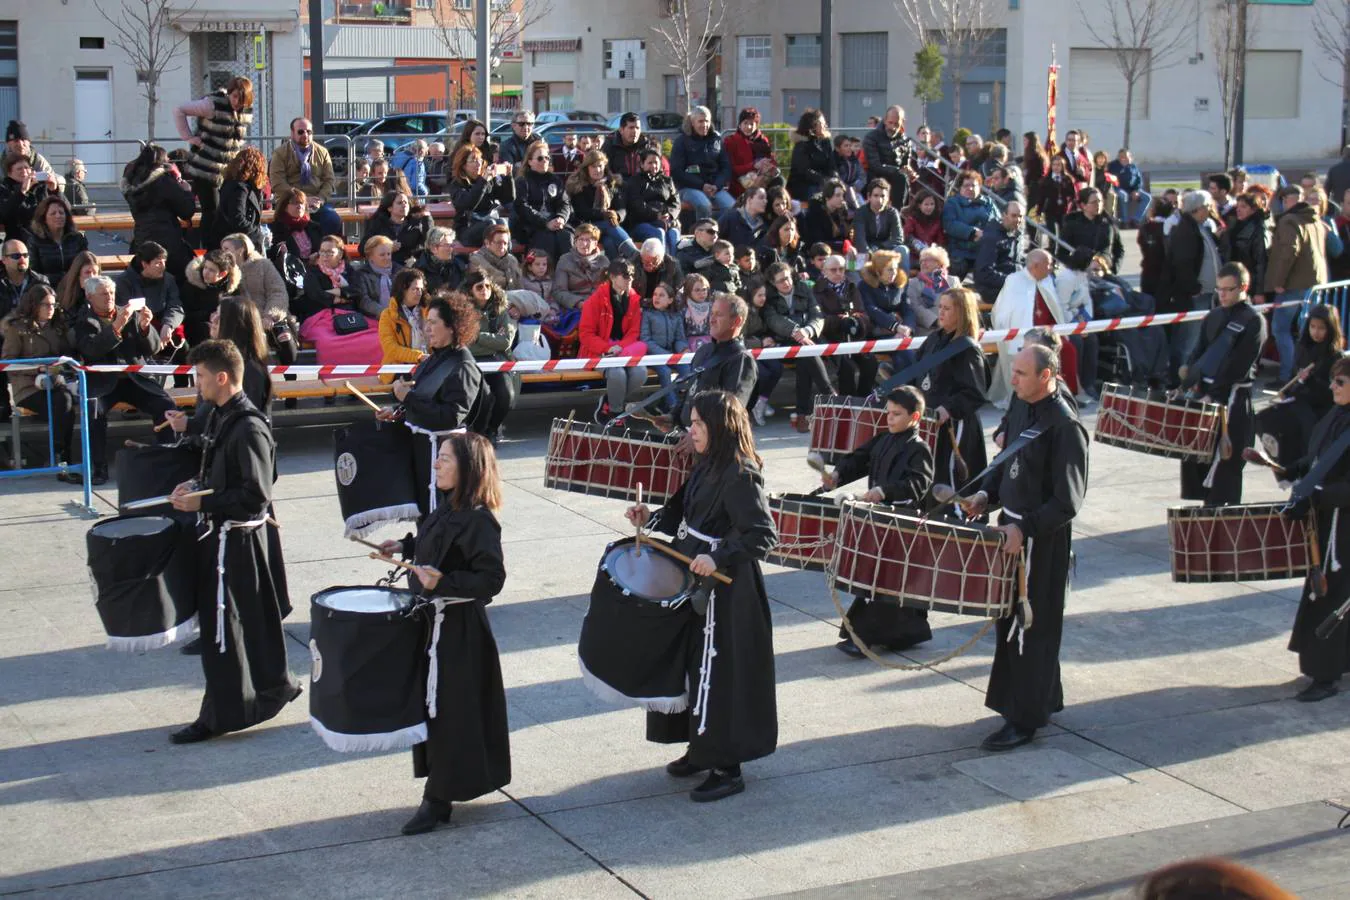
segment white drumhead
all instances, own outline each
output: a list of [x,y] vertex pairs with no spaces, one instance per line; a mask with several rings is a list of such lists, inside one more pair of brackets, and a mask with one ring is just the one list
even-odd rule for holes
[[356,588],[330,592],[316,596],[313,602],[331,609],[350,612],[379,614],[402,611],[411,604],[411,599],[407,594],[374,587],[370,588]]
[[120,518],[96,524],[90,531],[102,538],[113,539],[153,535],[161,533],[174,527],[175,522],[167,517],[158,516]]

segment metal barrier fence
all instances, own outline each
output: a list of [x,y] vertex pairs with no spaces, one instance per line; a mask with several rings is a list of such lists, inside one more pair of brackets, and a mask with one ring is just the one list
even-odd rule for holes
[[[77,361],[68,357],[49,357],[5,360],[6,369],[33,367],[47,369],[59,367],[73,371],[78,383],[77,397],[81,414],[80,441],[82,462],[77,464],[59,465],[55,453],[55,432],[48,426],[48,466],[23,468],[20,423],[22,417],[16,409],[11,424],[11,437],[12,469],[0,469],[0,479],[69,472],[74,472],[82,475],[84,508],[92,514],[92,471],[88,427],[90,404],[97,401],[88,397],[86,372]],[[53,422],[51,393],[55,388],[49,386],[46,391],[48,412],[47,423]]]

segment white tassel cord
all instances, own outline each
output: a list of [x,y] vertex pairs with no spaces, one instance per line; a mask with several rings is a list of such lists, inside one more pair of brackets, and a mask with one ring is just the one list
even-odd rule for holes
[[261,518],[246,522],[228,520],[221,525],[218,541],[217,566],[216,644],[218,653],[224,654],[226,643],[224,630],[225,624],[226,598],[225,580],[226,576],[226,552],[229,532],[236,529],[255,529],[268,523],[268,517],[265,513]]
[[1341,565],[1338,558],[1337,547],[1337,535],[1340,509],[1338,507],[1334,509],[1330,527],[1330,536],[1327,547],[1326,558],[1324,562],[1324,573],[1333,573],[1341,571]]
[[437,718],[437,700],[439,681],[438,648],[444,617],[445,602],[440,599],[432,599],[435,608],[432,633],[427,653],[429,665],[426,688],[426,704],[429,719]]
[[359,512],[345,519],[344,537],[350,539],[354,537],[361,538],[367,537],[385,523],[415,522],[421,514],[415,502]]
[[604,702],[620,705],[634,705],[647,711],[668,714],[680,713],[686,711],[690,705],[687,691],[679,696],[666,698],[634,697],[624,694],[606,683],[588,669],[584,662],[579,659],[578,663],[584,685],[597,697]]
[[198,620],[195,614],[189,619],[158,634],[140,636],[108,636],[105,645],[106,649],[117,652],[140,653],[173,646],[196,636],[199,632]]
[[[1218,439],[1215,443],[1213,462],[1202,484],[1205,489],[1212,489],[1218,466],[1222,459],[1222,440]],[[1251,386],[1235,384],[1230,389],[1230,393],[1226,407],[1226,414],[1229,422],[1231,423],[1233,409],[1238,389],[1243,386]]]
[[375,752],[410,748],[427,740],[427,726],[425,722],[387,733],[361,734],[349,734],[330,730],[317,719],[311,715],[310,720],[311,727],[330,749],[340,752]]
[[716,601],[714,597],[708,604],[704,629],[704,644],[703,655],[700,666],[700,676],[693,713],[699,716],[698,735],[706,734],[706,722],[708,710],[708,702],[711,686],[712,665],[717,652],[714,641]]

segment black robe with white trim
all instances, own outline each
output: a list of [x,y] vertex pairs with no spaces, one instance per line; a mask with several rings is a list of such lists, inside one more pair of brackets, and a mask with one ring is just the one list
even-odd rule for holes
[[[973,343],[969,348],[940,363],[922,377],[916,385],[924,394],[928,410],[932,411],[943,406],[950,415],[950,430],[945,424],[939,431],[934,456],[934,478],[936,482],[961,487],[961,480],[955,470],[951,433],[956,432],[956,445],[966,465],[968,479],[984,469],[989,462],[979,412],[984,403],[987,384],[985,361],[978,344]],[[940,352],[958,337],[940,329],[927,337],[918,350],[917,361]]]

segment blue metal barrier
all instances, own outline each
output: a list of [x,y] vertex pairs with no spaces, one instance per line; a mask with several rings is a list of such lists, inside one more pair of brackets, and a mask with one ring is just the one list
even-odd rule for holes
[[96,513],[92,504],[92,490],[88,423],[90,419],[88,404],[96,401],[88,397],[86,374],[79,366],[77,361],[67,357],[38,358],[6,360],[6,366],[12,371],[15,367],[51,368],[67,366],[73,370],[78,384],[78,400],[81,413],[80,431],[81,451],[81,463],[64,465],[59,464],[55,457],[54,433],[51,428],[52,410],[51,385],[46,390],[48,409],[48,466],[29,468],[21,468],[22,449],[16,445],[13,449],[16,467],[12,469],[0,469],[0,479],[70,472],[76,472],[82,476],[83,490],[83,506],[91,513]]

